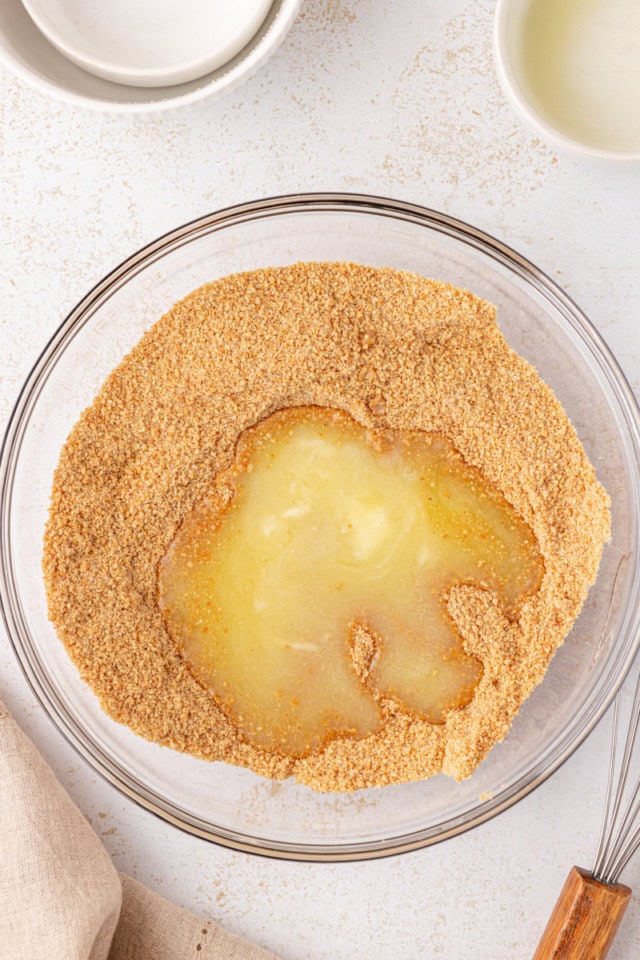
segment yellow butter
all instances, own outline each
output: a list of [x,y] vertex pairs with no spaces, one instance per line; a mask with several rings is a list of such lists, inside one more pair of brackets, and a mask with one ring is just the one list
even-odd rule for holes
[[446,607],[446,593],[454,583],[466,582],[494,592],[509,616],[539,585],[543,567],[533,534],[499,493],[463,461],[446,439],[419,432],[371,434],[345,414],[309,407],[276,413],[245,433],[238,446],[234,467],[216,478],[211,498],[186,518],[159,569],[160,603],[169,631],[201,682],[210,689],[244,736],[265,749],[299,757],[318,750],[336,736],[364,737],[380,728],[382,700],[433,722],[441,722],[447,710],[467,704],[482,673],[481,663],[464,653],[460,638]]

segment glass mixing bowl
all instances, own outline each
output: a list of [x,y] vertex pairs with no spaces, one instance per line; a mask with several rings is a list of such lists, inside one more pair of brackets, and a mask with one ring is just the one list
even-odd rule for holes
[[[638,643],[640,585],[638,551],[640,454],[639,411],[618,365],[581,311],[553,282],[521,256],[475,228],[417,206],[366,196],[319,194],[270,199],[221,211],[183,226],[134,254],[89,292],[61,325],[29,375],[10,420],[0,467],[1,521],[0,585],[7,628],[21,666],[37,698],[59,729],[97,771],[126,795],[173,824],[202,837],[242,850],[282,857],[323,860],[354,859],[401,852],[453,836],[501,812],[533,789],[566,759],[601,718],[630,665]],[[427,781],[339,795],[320,795],[292,782],[275,783],[222,763],[208,763],[147,742],[103,714],[92,691],[82,682],[48,620],[41,568],[42,538],[54,468],[68,432],[110,372],[142,335],[173,303],[203,283],[232,272],[291,263],[300,260],[346,260],[413,271],[469,289],[497,305],[500,324],[510,344],[535,366],[566,408],[613,503],[613,534],[584,610],[539,687],[526,702],[505,741],[497,746],[470,779],[459,785],[442,775]]]

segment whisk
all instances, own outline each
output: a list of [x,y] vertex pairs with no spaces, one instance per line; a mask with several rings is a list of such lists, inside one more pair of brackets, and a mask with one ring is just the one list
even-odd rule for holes
[[568,876],[535,954],[533,960],[604,960],[615,937],[632,892],[629,887],[619,882],[619,878],[640,845],[640,776],[631,776],[640,725],[640,677],[639,673],[625,735],[621,718],[622,706],[621,691],[615,698],[613,710],[613,727],[604,815],[593,869],[589,871],[574,866]]

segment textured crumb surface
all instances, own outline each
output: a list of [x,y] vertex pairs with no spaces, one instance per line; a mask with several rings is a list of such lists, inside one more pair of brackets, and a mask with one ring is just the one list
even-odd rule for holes
[[[533,368],[508,347],[495,321],[494,308],[467,292],[407,273],[343,264],[303,264],[225,277],[190,294],[155,325],[109,377],[93,404],[84,412],[63,449],[55,476],[45,541],[44,568],[51,619],[82,675],[99,697],[105,711],[146,738],[209,759],[241,764],[273,779],[292,776],[318,790],[341,791],[423,778],[443,770],[459,779],[469,776],[494,743],[503,739],[521,703],[542,678],[552,656],[574,622],[594,577],[609,530],[608,500],[564,411]],[[447,602],[468,653],[482,660],[484,671],[473,700],[437,726],[389,709],[381,731],[360,741],[337,739],[320,753],[299,760],[271,754],[245,742],[195,678],[168,635],[157,602],[157,568],[184,517],[209,494],[215,474],[230,466],[240,433],[277,409],[311,404],[342,409],[365,427],[441,432],[502,493],[534,531],[546,567],[541,587],[510,622],[492,595],[463,583],[451,588]]]

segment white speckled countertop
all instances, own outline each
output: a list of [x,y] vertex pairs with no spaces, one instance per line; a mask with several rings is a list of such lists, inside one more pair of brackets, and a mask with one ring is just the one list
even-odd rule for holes
[[[602,332],[636,390],[640,389],[640,190],[637,166],[575,161],[555,154],[520,125],[498,89],[491,60],[492,1],[485,0],[305,0],[302,14],[273,60],[252,80],[220,99],[153,119],[123,118],[83,112],[42,98],[6,73],[0,73],[2,273],[0,405],[6,419],[22,381],[44,343],[76,300],[122,258],[164,231],[216,208],[266,195],[307,190],[365,191],[422,203],[476,224],[524,253],[566,288]],[[420,852],[376,862],[328,865],[276,862],[231,852],[182,834],[123,799],[80,760],[34,703],[3,634],[0,638],[0,693],[107,845],[117,865],[166,896],[253,939],[289,960],[412,960],[441,957],[451,960],[514,960],[531,956],[570,864],[591,865],[599,827],[608,752],[608,719],[558,773],[514,808],[469,834]],[[640,954],[640,904],[635,897],[609,958],[630,960]],[[640,890],[640,857],[624,877]]]

